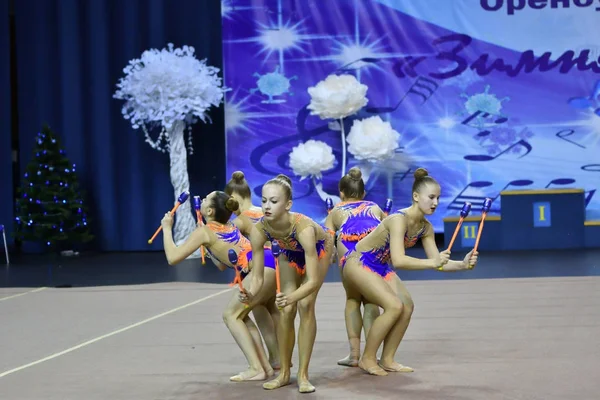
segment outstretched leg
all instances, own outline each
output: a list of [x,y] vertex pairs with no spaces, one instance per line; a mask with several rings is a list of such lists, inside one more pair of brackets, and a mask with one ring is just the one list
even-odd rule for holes
[[403,310],[400,318],[385,338],[384,343],[381,360],[379,364],[385,371],[398,372],[410,372],[414,371],[411,367],[405,366],[394,361],[394,356],[407,329],[414,309],[414,305],[411,296],[398,276],[394,275],[389,283],[391,288],[403,304]]
[[358,258],[353,257],[347,261],[344,270],[344,275],[350,284],[365,297],[367,301],[383,308],[384,312],[373,323],[368,335],[363,353],[358,365],[362,369],[370,374],[384,376],[388,374],[378,365],[376,354],[379,347],[391,329],[399,319],[403,309],[402,303],[380,275],[364,268]]

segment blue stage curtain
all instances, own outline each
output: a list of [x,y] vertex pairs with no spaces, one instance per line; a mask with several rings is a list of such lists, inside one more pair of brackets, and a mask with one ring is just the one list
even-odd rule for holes
[[[160,235],[151,247],[146,242],[159,225],[162,217],[174,204],[174,195],[169,176],[169,155],[152,149],[145,141],[142,130],[134,131],[121,114],[122,101],[113,98],[117,82],[123,75],[123,69],[131,59],[140,57],[143,51],[152,48],[162,49],[172,42],[175,47],[194,46],[197,59],[207,59],[207,64],[222,69],[220,1],[176,0],[44,0],[20,0],[16,2],[17,50],[19,97],[19,131],[21,172],[31,159],[34,137],[45,122],[60,136],[70,161],[77,165],[78,176],[85,191],[93,232],[96,236],[93,247],[102,251],[141,251],[163,249]],[[197,123],[194,128],[194,155],[187,157],[192,195],[203,195],[222,188],[225,182],[224,110],[222,105],[211,112],[212,124]]]
[[[7,241],[12,242],[13,214],[13,185],[12,166],[11,125],[10,59],[9,26],[9,0],[0,0],[0,114],[0,224],[4,224],[6,231]],[[0,254],[4,254],[4,249],[1,249]],[[2,262],[3,255],[0,259],[0,264]]]

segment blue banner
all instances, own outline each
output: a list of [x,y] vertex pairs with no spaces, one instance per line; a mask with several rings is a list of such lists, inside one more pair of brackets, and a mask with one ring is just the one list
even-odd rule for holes
[[[225,84],[229,89],[226,100],[227,173],[242,169],[253,189],[255,204],[260,204],[261,184],[281,172],[293,178],[294,210],[323,221],[326,216],[325,198],[338,196],[337,184],[344,170],[360,165],[366,180],[368,198],[383,206],[386,198],[393,198],[395,209],[411,205],[412,171],[423,166],[442,186],[441,206],[430,219],[438,233],[443,231],[442,218],[458,215],[464,201],[473,202],[473,215],[479,212],[484,197],[495,198],[491,214],[500,215],[500,191],[513,189],[580,188],[586,190],[586,219],[600,219],[600,137],[600,23],[600,1],[594,0],[359,0],[222,0],[224,67]],[[309,89],[332,75],[350,74],[367,87],[367,103],[357,112],[340,120],[324,118],[311,114]],[[342,143],[341,134],[348,136],[355,122],[378,116],[400,134],[396,147],[386,159],[374,162],[356,156],[351,143]],[[329,168],[310,178],[296,175],[289,161],[293,148],[312,140],[330,145],[335,159]]]

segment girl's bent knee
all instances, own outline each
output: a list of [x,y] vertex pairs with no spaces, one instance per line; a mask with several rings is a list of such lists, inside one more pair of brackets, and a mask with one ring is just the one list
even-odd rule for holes
[[399,300],[391,302],[389,302],[391,303],[383,307],[385,313],[389,313],[398,317],[403,313],[404,307],[403,303]]

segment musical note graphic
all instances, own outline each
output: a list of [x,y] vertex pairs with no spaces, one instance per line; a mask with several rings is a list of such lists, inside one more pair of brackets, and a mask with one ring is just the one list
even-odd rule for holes
[[528,154],[532,151],[532,146],[525,140],[522,139],[514,143],[510,146],[501,152],[493,156],[483,154],[473,155],[467,155],[463,158],[470,161],[490,161],[495,159],[506,153],[511,152],[511,150],[515,149],[521,146],[527,151],[517,158],[522,158]]
[[566,129],[560,131],[556,133],[556,136],[568,142],[577,146],[585,149],[586,147],[578,143],[568,139],[565,138],[572,135],[576,132],[572,129]]
[[480,189],[492,186],[494,183],[487,181],[476,181],[470,183],[466,185],[460,193],[451,201],[447,208],[447,209],[452,210],[462,210],[465,202],[470,202],[474,208],[481,208],[483,205],[487,195],[482,195]]
[[399,182],[402,182],[408,175],[413,173],[414,172],[410,166],[405,172],[399,172],[395,173],[394,177],[397,178]]
[[[550,181],[544,188],[548,188],[553,185],[562,186],[575,184],[576,180],[571,178],[558,178]],[[585,207],[587,207],[594,195],[596,191],[596,189],[592,189],[594,190],[586,191],[584,192],[585,200]]]
[[596,191],[596,189],[592,189],[594,190],[586,191],[585,194],[585,206],[587,209],[587,207],[591,201]]
[[[351,62],[339,68],[339,69],[336,71],[345,73],[352,72],[363,67],[365,66],[359,63],[361,63],[368,64],[366,63],[375,64],[377,63],[381,60],[377,58],[365,57],[364,57]],[[360,64],[356,67],[354,68],[350,68],[351,66],[356,64]]]
[[[413,78],[417,77],[418,73],[415,71],[415,67],[426,59],[426,56],[420,56],[416,57],[412,56],[408,56],[401,58],[396,62],[392,68],[392,70],[398,78],[403,78],[407,75]],[[404,71],[403,68],[406,64],[406,68]]]
[[600,172],[600,164],[589,164],[581,167],[582,170],[589,172]]
[[500,208],[498,203],[496,200],[500,195],[501,192],[511,187],[518,187],[520,188],[532,185],[534,182],[528,179],[520,179],[516,180],[509,181],[494,197],[488,194],[482,194],[481,188],[489,187],[493,185],[493,183],[488,181],[477,181],[469,183],[452,201],[447,208],[450,210],[461,210],[465,202],[470,202],[475,209],[483,207],[486,198],[491,198],[495,207],[490,210],[492,212],[500,212]]
[[439,86],[436,82],[428,78],[422,77],[418,77],[405,94],[401,98],[395,106],[383,107],[369,107],[365,109],[369,113],[387,113],[392,112],[398,109],[405,99],[411,94],[413,94],[422,98],[421,106],[435,93]]
[[500,192],[501,192],[511,187],[523,187],[532,185],[534,183],[532,180],[526,179],[522,179],[518,180],[514,180],[509,182],[502,188]]
[[576,182],[576,180],[571,178],[558,178],[550,181],[545,187],[546,188],[548,188],[553,185],[557,185],[561,186],[568,185],[572,184]]

